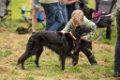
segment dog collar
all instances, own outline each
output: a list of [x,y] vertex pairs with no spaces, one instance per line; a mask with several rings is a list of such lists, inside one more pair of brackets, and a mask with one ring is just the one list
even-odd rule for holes
[[71,31],[69,33],[75,41],[76,40],[78,39],[73,35]]

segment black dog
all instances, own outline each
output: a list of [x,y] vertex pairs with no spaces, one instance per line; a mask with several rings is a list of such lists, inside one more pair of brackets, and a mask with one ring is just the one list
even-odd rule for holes
[[18,27],[16,30],[17,33],[20,34],[24,34],[28,33],[28,29],[23,27]]
[[29,33],[31,29],[30,29],[32,25],[30,24],[29,23],[28,28],[26,28],[22,26],[18,27],[16,30],[17,33],[20,34],[24,34]]
[[73,59],[75,59],[73,55],[72,56],[71,52],[73,49],[74,47],[76,51],[77,48],[75,47],[79,45],[76,44],[79,44],[80,40],[81,42],[80,37],[81,35],[86,32],[90,32],[92,30],[90,29],[82,29],[82,30],[81,32],[81,27],[76,28],[75,30],[71,31],[71,33],[54,32],[50,31],[45,31],[37,32],[29,38],[29,41],[28,41],[25,53],[19,58],[18,63],[19,64],[21,64],[22,68],[25,69],[24,67],[24,63],[26,59],[33,55],[36,55],[35,65],[36,64],[38,68],[39,66],[39,58],[41,54],[43,51],[43,47],[45,46],[51,49],[57,53],[59,55],[61,63],[61,69],[64,70],[65,68],[65,62],[66,56],[70,56]]

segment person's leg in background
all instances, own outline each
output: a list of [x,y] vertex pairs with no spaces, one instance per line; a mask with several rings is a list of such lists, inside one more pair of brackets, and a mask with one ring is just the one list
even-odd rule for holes
[[0,16],[4,16],[5,15],[6,5],[6,1],[8,0],[0,0]]
[[[54,5],[56,6],[52,6],[54,7],[56,12],[55,15],[55,20],[51,26],[49,30],[54,31],[61,31],[59,29],[62,27],[65,22],[65,18],[64,20],[62,8],[59,4]],[[55,7],[56,7],[56,8],[55,9]],[[50,19],[49,18],[49,20],[50,20]]]
[[38,1],[39,0],[32,0],[31,4],[32,10],[32,33],[36,32],[37,20],[38,8],[37,9]]
[[120,77],[120,11],[118,9],[117,14],[116,20],[117,22],[117,40],[115,50],[115,58],[114,71],[114,77]]
[[11,0],[6,0],[6,7],[7,9],[9,5]]
[[68,21],[68,16],[66,6],[66,4],[65,3],[61,4],[63,3],[59,4],[61,8],[62,13],[64,20],[64,21],[63,25],[57,30],[60,31],[64,28]]
[[68,20],[70,20],[72,12],[75,10],[75,3],[71,3],[73,4],[66,5],[68,17]]
[[53,23],[54,25],[55,19],[55,14],[57,13],[56,8],[57,7],[54,7],[57,3],[43,4],[44,3],[40,4],[43,6],[45,12],[46,18],[46,25],[45,30],[50,30],[50,29],[52,25]]
[[112,31],[111,26],[112,22],[110,23],[109,23],[106,29],[106,39],[111,39],[111,35]]

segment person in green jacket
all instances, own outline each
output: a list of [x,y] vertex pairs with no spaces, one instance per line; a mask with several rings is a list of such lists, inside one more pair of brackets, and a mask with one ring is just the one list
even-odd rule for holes
[[[79,26],[83,26],[87,28],[91,28],[92,29],[91,32],[83,33],[81,39],[85,42],[91,42],[95,31],[96,29],[96,24],[90,20],[87,19],[84,15],[83,11],[81,10],[74,10],[71,15],[71,18],[69,22],[68,20],[68,22],[64,28],[61,32],[65,33],[68,32],[72,31],[74,29]],[[94,56],[90,50],[88,49],[90,48],[85,47],[87,48],[83,47],[81,47],[82,49],[81,50],[87,57],[91,65],[96,65],[97,63],[97,62]],[[79,54],[75,55],[78,57],[79,60]],[[82,45],[84,46],[84,44]],[[78,64],[78,61],[77,62]]]

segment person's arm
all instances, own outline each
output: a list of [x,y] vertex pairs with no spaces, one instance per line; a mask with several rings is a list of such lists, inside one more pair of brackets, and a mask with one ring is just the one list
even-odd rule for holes
[[72,23],[72,20],[70,20],[66,25],[62,31],[63,32],[70,32],[74,27]]
[[87,27],[91,28],[93,32],[94,31],[96,30],[96,25],[93,21],[89,20],[84,16],[84,20],[83,25],[85,25]]
[[84,24],[86,28],[91,28],[92,29],[91,32],[90,32],[83,34],[85,40],[88,39],[86,40],[91,39],[95,36],[94,35],[95,31],[97,26],[96,25],[95,23],[90,20],[89,20],[85,17],[84,16],[84,21],[83,26]]
[[35,8],[35,0],[31,0],[31,4],[32,14],[32,32],[36,32],[37,20],[38,10],[39,9]]

